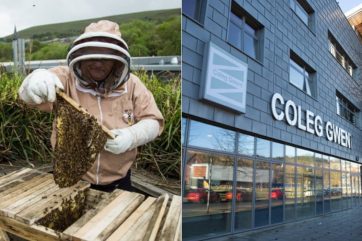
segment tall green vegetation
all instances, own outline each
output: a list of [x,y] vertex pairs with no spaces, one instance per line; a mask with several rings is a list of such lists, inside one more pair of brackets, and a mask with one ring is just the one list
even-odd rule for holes
[[151,170],[165,177],[171,177],[176,179],[180,179],[181,157],[181,93],[180,76],[173,78],[166,83],[161,81],[154,75],[148,77],[146,73],[138,73],[138,76],[142,79],[146,86],[153,94],[156,102],[165,120],[165,124],[163,132],[156,140],[142,147],[137,161],[137,165],[147,170]]
[[50,148],[50,135],[52,119],[51,114],[32,109],[17,99],[17,92],[22,80],[22,76],[3,74],[0,73],[0,161],[11,161],[15,160],[40,161],[45,162],[50,161],[50,157],[51,153]]

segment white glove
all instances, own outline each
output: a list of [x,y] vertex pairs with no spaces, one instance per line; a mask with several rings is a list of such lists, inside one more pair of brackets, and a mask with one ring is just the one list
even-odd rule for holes
[[151,119],[145,119],[132,126],[126,128],[120,129],[114,129],[110,131],[115,135],[115,139],[108,139],[105,145],[105,150],[106,150],[115,154],[120,154],[133,149],[137,147],[145,144],[151,141],[157,137],[159,132],[160,127],[158,121]]
[[25,78],[22,84],[19,89],[19,97],[27,103],[32,104],[40,104],[46,102],[54,102],[56,98],[56,87],[60,89],[64,89],[63,84],[55,74],[48,70],[42,69],[38,69],[33,72]]

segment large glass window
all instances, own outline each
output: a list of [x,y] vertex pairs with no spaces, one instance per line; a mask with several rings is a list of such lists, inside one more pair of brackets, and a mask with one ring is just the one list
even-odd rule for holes
[[313,152],[298,148],[297,149],[297,163],[302,165],[309,166],[314,166],[314,154]]
[[190,17],[196,21],[202,23],[203,23],[204,15],[206,7],[206,0],[183,0],[182,3],[182,13]]
[[329,161],[329,157],[324,155],[322,156],[323,162],[323,189],[324,209],[324,213],[327,213],[331,211],[330,204],[331,193],[330,182],[330,174]]
[[259,138],[256,138],[256,154],[257,156],[269,158],[270,156],[270,148],[271,142],[267,140]]
[[230,152],[234,152],[235,148],[235,132],[222,128],[195,121],[191,121],[190,124],[189,143],[188,141],[189,146],[194,146],[217,150]]
[[254,142],[255,138],[252,136],[247,135],[243,134],[239,134],[238,152],[241,154],[245,155],[249,155],[250,156],[254,155]]
[[276,160],[284,160],[284,145],[279,143],[273,142],[272,143],[272,158]]
[[295,86],[306,93],[311,96],[315,96],[315,85],[313,82],[313,77],[312,77],[310,72],[308,72],[305,65],[300,64],[296,63],[293,59],[290,59],[290,70],[289,81]]
[[235,47],[239,49],[251,57],[255,59],[259,58],[258,53],[259,43],[258,36],[258,32],[261,26],[260,24],[255,21],[255,19],[251,19],[239,5],[233,1],[230,14],[229,26],[228,37],[228,42],[232,44]]
[[185,134],[186,126],[186,122],[187,122],[186,118],[182,118],[181,129],[182,127],[181,136],[181,143],[184,144],[185,135],[186,133]]
[[316,208],[316,214],[319,215],[323,214],[323,175],[323,169],[321,168],[315,168],[315,190]]
[[296,161],[296,148],[291,146],[287,146],[286,144],[285,149],[285,158],[286,162],[291,163],[295,163]]
[[271,166],[271,177],[272,183],[271,196],[270,194],[271,200],[271,222],[272,224],[282,222],[283,220],[283,210],[284,188],[284,177],[283,164],[279,163],[272,163]]
[[269,184],[270,186],[269,178],[269,174],[270,164],[267,162],[256,162],[255,177],[255,227],[263,226],[269,224],[269,203],[270,191]]
[[[331,210],[333,211],[340,210],[342,207],[342,189],[341,172],[339,171],[330,170],[330,185],[331,189],[330,193],[331,199]],[[331,160],[331,169],[332,167],[332,157]]]
[[237,175],[236,198],[236,204],[235,225],[235,229],[238,230],[250,229],[252,224],[252,208],[253,186],[253,161],[249,159],[238,159]]
[[297,188],[297,217],[300,218],[309,217],[314,215],[315,213],[315,202],[314,179],[314,169],[311,167],[306,167],[298,166],[297,169],[297,180],[296,184]]
[[345,97],[340,93],[337,90],[336,95],[336,110],[337,114],[345,119],[351,123],[355,125],[359,124],[358,123],[359,109],[354,105]]
[[287,164],[285,167],[285,180],[284,178],[285,184],[285,219],[287,220],[291,220],[295,218],[295,171],[295,167],[296,166]]
[[191,237],[213,235],[230,231],[231,215],[231,202],[230,193],[232,193],[233,167],[233,162],[231,157],[223,155],[218,155],[188,150],[186,158],[186,164],[184,176],[184,188],[185,190],[183,200],[183,238]]

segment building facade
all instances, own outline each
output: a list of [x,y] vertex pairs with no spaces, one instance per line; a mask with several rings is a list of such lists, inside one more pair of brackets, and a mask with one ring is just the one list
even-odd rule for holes
[[362,119],[360,111],[362,107],[361,81],[362,47],[358,37],[335,0],[183,0],[182,31],[182,96],[183,200],[183,240],[201,240],[303,219],[356,207],[362,205],[361,189]]

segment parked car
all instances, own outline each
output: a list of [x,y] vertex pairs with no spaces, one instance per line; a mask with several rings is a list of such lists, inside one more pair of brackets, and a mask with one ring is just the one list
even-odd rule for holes
[[220,197],[219,194],[211,190],[210,191],[210,196],[208,195],[209,191],[209,190],[202,188],[198,188],[196,189],[192,189],[187,193],[186,197],[189,202],[198,203],[206,203],[208,200],[208,196],[209,198],[209,202],[218,202],[220,201]]
[[274,200],[279,200],[283,199],[283,197],[284,195],[282,190],[278,188],[279,189],[276,189],[272,190],[271,195],[271,199]]
[[[226,193],[225,196],[225,201],[232,201],[233,195],[232,191],[230,191]],[[238,201],[242,201],[242,194],[239,190],[236,194],[236,200]]]

